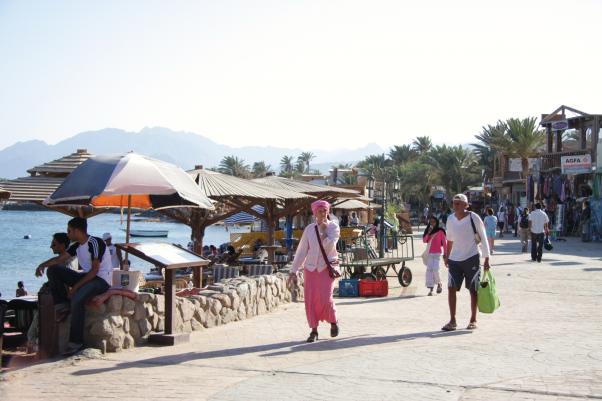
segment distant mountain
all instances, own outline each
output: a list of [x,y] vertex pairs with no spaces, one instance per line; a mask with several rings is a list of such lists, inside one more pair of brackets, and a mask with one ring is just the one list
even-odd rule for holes
[[360,148],[351,150],[347,149],[328,150],[283,148],[270,146],[257,146],[237,148],[219,144],[203,136],[188,132],[177,132],[166,128],[158,127],[146,128],[137,133],[114,128],[108,128],[96,131],[83,132],[53,145],[37,140],[19,142],[0,151],[0,178],[15,178],[27,175],[26,170],[40,164],[68,155],[79,149],[85,149],[94,154],[112,154],[133,151],[173,163],[185,169],[190,169],[197,165],[201,164],[208,168],[217,166],[224,156],[233,155],[243,159],[250,165],[257,161],[264,161],[278,171],[281,157],[285,155],[296,156],[303,151],[311,151],[317,156],[311,164],[311,168],[318,168],[325,173],[332,164],[351,163],[361,160],[367,155],[382,153],[383,149],[375,144],[369,144]]

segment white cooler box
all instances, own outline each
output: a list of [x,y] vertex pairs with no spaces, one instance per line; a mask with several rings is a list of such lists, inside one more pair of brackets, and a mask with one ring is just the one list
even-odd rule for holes
[[113,271],[112,284],[112,288],[125,289],[132,291],[137,292],[139,288],[140,280],[142,276],[142,271],[126,271],[117,269]]

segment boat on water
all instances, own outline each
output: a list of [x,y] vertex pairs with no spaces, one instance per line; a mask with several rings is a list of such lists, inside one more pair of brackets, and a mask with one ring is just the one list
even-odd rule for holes
[[[130,236],[133,237],[168,237],[168,230],[162,230],[140,229],[131,229],[130,232]],[[125,231],[127,230],[123,229],[121,230]]]

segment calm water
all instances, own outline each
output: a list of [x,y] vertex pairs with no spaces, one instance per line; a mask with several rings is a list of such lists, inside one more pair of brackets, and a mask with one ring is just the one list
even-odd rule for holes
[[[34,212],[26,211],[10,211],[0,210],[0,292],[3,298],[14,297],[17,281],[22,280],[30,294],[35,293],[46,280],[46,278],[36,278],[34,274],[36,267],[42,262],[54,256],[49,247],[53,232],[66,232],[66,226],[70,217],[57,212],[47,211]],[[165,238],[135,238],[136,242],[161,242],[176,243],[185,246],[189,242],[191,231],[189,227],[179,223],[132,221],[132,229],[164,229],[169,230],[169,236]],[[91,235],[100,237],[105,232],[111,232],[114,243],[125,242],[125,219],[122,225],[120,215],[107,213],[96,216],[88,220],[88,230]],[[217,245],[229,241],[229,232],[222,226],[210,226],[205,230],[204,244],[213,244]],[[150,264],[131,256],[132,269],[141,270],[147,272],[150,268]],[[31,239],[24,239],[24,235],[31,235]],[[236,229],[237,232],[245,229]]]

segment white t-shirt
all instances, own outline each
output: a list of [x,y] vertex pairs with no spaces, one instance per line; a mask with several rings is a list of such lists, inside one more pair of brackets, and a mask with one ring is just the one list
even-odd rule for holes
[[120,264],[119,259],[117,254],[117,250],[116,245],[112,244],[107,247],[110,254],[112,267],[115,268],[120,268]]
[[110,255],[107,249],[106,243],[102,239],[97,237],[89,236],[87,241],[84,244],[74,243],[68,248],[67,252],[73,256],[77,256],[78,262],[84,272],[88,272],[92,269],[92,260],[100,260],[100,267],[97,276],[105,280],[110,285],[112,285],[112,275],[113,269]]
[[476,213],[471,212],[459,221],[455,213],[449,216],[446,224],[447,234],[447,240],[453,242],[452,249],[448,259],[455,261],[463,261],[475,255],[480,254],[474,238],[474,232],[471,223],[471,216],[476,230],[482,239],[480,244],[483,257],[489,257],[490,253],[484,225],[481,219]]
[[536,209],[528,215],[528,219],[531,223],[531,233],[538,234],[544,233],[544,227],[546,223],[549,223],[549,219],[547,215],[542,209]]

